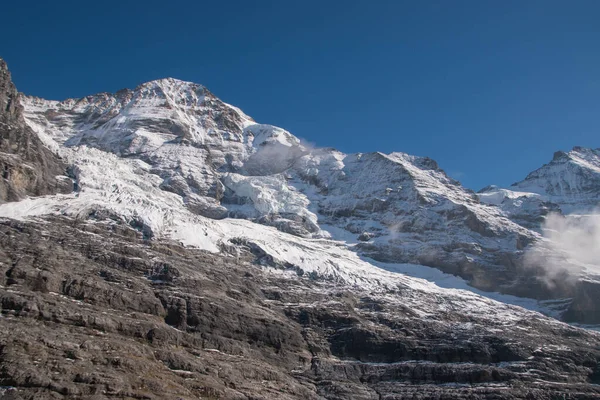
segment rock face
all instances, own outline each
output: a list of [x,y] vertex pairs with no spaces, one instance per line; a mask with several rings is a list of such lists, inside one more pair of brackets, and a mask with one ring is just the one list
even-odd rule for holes
[[44,146],[38,136],[26,125],[23,115],[23,108],[20,95],[12,82],[10,73],[4,60],[0,59],[0,172],[2,176],[0,183],[0,201],[15,201],[27,196],[35,196],[72,191],[72,181],[65,175],[67,168],[60,158]]
[[526,310],[482,298],[463,291],[444,290],[409,280],[393,289],[364,289],[264,267],[249,247],[240,246],[236,257],[187,248],[166,240],[146,240],[140,232],[123,223],[89,222],[63,217],[52,217],[36,222],[1,221],[0,226],[0,284],[0,384],[3,399],[109,398],[180,399],[379,399],[434,398],[510,399],[519,398],[553,399],[576,394],[578,399],[592,399],[600,397],[600,335],[575,328]]

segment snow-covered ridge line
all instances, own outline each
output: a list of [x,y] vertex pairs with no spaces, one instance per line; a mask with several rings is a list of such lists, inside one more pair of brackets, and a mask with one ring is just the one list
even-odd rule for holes
[[[301,238],[282,232],[270,227],[239,219],[214,220],[193,214],[179,204],[174,194],[162,191],[154,186],[146,165],[137,160],[123,159],[96,149],[83,146],[72,150],[71,161],[79,166],[78,179],[81,184],[81,190],[78,194],[49,196],[0,205],[0,217],[23,219],[46,215],[67,215],[78,218],[86,218],[90,215],[112,215],[156,229],[153,235],[178,240],[187,245],[213,252],[226,251],[235,256],[235,243],[243,242],[256,246],[272,258],[277,265],[272,265],[274,273],[313,274],[334,284],[360,288],[382,293],[400,289],[409,289],[426,296],[432,296],[429,301],[440,301],[439,296],[445,299],[438,306],[451,307],[452,302],[458,302],[466,313],[473,313],[493,319],[501,317],[505,322],[524,317],[525,310],[471,293],[466,285],[461,289],[441,288],[426,280],[383,270],[360,258],[342,243],[323,239],[311,239]],[[521,304],[536,310],[538,306],[533,302]],[[483,310],[494,308],[493,317]]]
[[530,192],[546,195],[552,201],[565,203],[575,200],[598,199],[600,176],[600,149],[589,149],[575,146],[570,152],[557,152],[551,162],[532,172],[522,181],[515,183],[512,187],[525,189]]
[[[186,244],[212,251],[221,251],[234,243],[247,243],[272,257],[275,263],[303,273],[313,273],[334,282],[372,288],[387,288],[400,277],[372,266],[365,257],[390,264],[422,264],[440,268],[445,272],[461,275],[488,291],[513,287],[509,277],[502,275],[517,263],[523,248],[541,237],[528,224],[506,210],[502,200],[509,197],[518,210],[523,196],[544,203],[542,195],[508,192],[476,195],[445,174],[433,160],[398,152],[390,153],[345,154],[333,149],[311,148],[282,128],[258,123],[237,108],[221,101],[201,85],[169,78],[145,83],[135,88],[58,102],[29,97],[23,97],[26,121],[50,147],[72,163],[78,186],[77,195],[24,202],[22,210],[0,205],[0,215],[21,217],[57,213],[85,218],[101,216],[120,219],[139,227],[149,236],[173,238]],[[495,281],[508,283],[503,287],[493,287]]]
[[[415,242],[414,236],[433,235],[427,242],[443,243],[449,233],[477,251],[480,247],[501,249],[514,247],[518,236],[536,236],[505,218],[498,209],[479,204],[477,198],[444,173],[433,160],[401,153],[386,154],[381,153],[346,155],[335,150],[305,148],[297,138],[281,128],[258,124],[239,110],[220,101],[201,85],[170,79],[145,83],[132,90],[123,90],[113,95],[104,93],[61,103],[45,103],[38,99],[24,98],[27,121],[44,139],[47,144],[60,151],[85,145],[144,162],[155,177],[159,189],[179,195],[184,206],[197,214],[219,218],[229,215],[256,220],[302,236],[335,238],[335,234],[319,227],[336,226],[358,236],[365,233],[376,247],[386,247],[403,237],[406,242]],[[409,261],[417,256],[415,247],[397,261]],[[161,225],[153,218],[149,225]]]
[[515,183],[508,188],[500,188],[493,186],[482,189],[478,194],[480,201],[498,206],[509,216],[520,215],[545,215],[552,211],[564,214],[574,214],[589,213],[600,206],[600,149],[592,149],[576,146],[569,152],[560,151],[556,152],[552,160],[538,169],[528,174],[524,180]]

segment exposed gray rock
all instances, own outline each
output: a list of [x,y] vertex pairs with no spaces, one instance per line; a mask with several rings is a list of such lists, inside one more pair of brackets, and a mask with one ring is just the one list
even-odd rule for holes
[[73,191],[73,181],[66,176],[67,168],[60,158],[45,147],[37,135],[25,123],[20,96],[13,83],[6,62],[0,58],[0,174],[2,174],[0,181],[0,202],[19,200],[25,196],[35,196],[53,193],[67,193]]
[[129,226],[108,221],[89,223],[62,217],[36,222],[1,221],[0,226],[0,271],[4,277],[0,291],[0,383],[3,399],[105,398],[332,399],[470,398],[474,399],[567,398],[591,399],[600,397],[600,335],[533,315],[513,320],[490,320],[450,308],[430,308],[427,314],[406,306],[414,294],[410,290],[384,294],[340,286],[295,275],[275,274],[254,262],[257,255],[240,248],[237,258],[185,248],[167,241],[148,241]]

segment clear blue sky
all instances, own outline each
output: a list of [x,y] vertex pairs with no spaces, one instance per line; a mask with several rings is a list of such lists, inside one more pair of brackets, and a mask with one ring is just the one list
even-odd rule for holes
[[239,106],[258,121],[278,125],[319,146],[332,146],[346,152],[399,151],[435,158],[447,172],[475,190],[489,184],[509,185],[552,158],[553,151],[580,146],[600,147],[600,1],[489,1],[485,0],[341,1],[124,1],[93,2],[49,1],[12,1],[2,6],[2,33],[0,37],[0,54],[8,63],[19,91],[47,98],[60,99],[131,87],[146,81],[169,76],[202,83],[223,100]]

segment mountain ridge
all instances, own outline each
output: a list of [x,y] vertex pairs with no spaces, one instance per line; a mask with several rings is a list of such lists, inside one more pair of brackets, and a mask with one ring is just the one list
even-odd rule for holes
[[[350,249],[380,262],[424,264],[464,278],[477,288],[520,295],[528,293],[543,299],[549,296],[545,284],[531,279],[530,273],[522,264],[522,249],[539,238],[539,234],[498,208],[480,202],[480,198],[444,172],[433,159],[398,152],[387,154],[381,152],[345,154],[340,151],[306,147],[298,138],[281,128],[257,123],[238,108],[222,102],[202,85],[168,78],[146,82],[120,94],[100,94],[63,102],[46,102],[36,98],[24,97],[28,123],[57,148],[72,149],[86,145],[124,157],[142,160],[152,175],[162,178],[159,189],[181,196],[184,206],[200,216],[219,219],[229,217],[248,219],[298,236],[313,238],[345,239],[354,234]],[[164,224],[153,217],[141,224],[154,235],[165,231]],[[559,289],[560,296],[569,295],[570,288]],[[523,288],[521,280],[528,282]]]
[[[127,193],[141,170],[158,193],[166,192],[178,196],[178,201],[193,214],[212,219],[234,218],[245,219],[305,238],[342,240],[351,251],[378,262],[422,264],[464,278],[476,288],[541,299],[572,296],[574,289],[561,282],[552,282],[553,290],[548,290],[546,278],[538,280],[523,259],[524,249],[540,239],[539,226],[547,214],[561,210],[559,206],[534,194],[524,196],[503,189],[476,194],[445,173],[433,159],[398,152],[387,154],[381,152],[345,154],[336,150],[308,147],[289,132],[275,126],[258,123],[238,108],[223,102],[202,85],[171,78],[163,78],[143,83],[134,88],[58,102],[23,96],[27,122],[55,152],[70,154],[75,163],[96,164],[90,148],[116,154],[115,162],[127,159],[134,163],[121,171],[132,176],[116,189]],[[158,204],[152,196],[141,202],[152,205],[153,211],[135,204],[135,200],[119,195],[106,203],[95,197],[98,207],[106,207],[141,226],[149,237],[170,235],[183,230],[164,216],[180,213],[170,199]],[[89,183],[84,183],[85,170],[77,166],[80,190],[96,185],[101,171],[88,172]],[[104,187],[94,194],[104,197]]]

